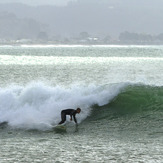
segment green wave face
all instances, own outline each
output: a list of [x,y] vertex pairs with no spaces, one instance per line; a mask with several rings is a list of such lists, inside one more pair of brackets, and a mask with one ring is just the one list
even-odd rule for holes
[[131,85],[126,88],[119,94],[109,103],[103,106],[94,105],[93,108],[93,109],[90,119],[94,119],[94,120],[115,118],[128,115],[130,115],[128,116],[140,114],[138,115],[140,116],[150,112],[155,113],[159,112],[158,113],[158,117],[163,111],[163,87],[156,87],[140,85]]
[[140,112],[148,110],[159,110],[163,109],[163,87],[159,87],[143,86],[128,86],[125,91],[119,94],[109,105],[112,108],[123,113],[129,113]]

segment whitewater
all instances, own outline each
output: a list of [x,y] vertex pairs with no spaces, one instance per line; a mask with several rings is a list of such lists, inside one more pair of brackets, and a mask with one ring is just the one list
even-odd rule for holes
[[[161,162],[163,158],[162,146],[163,144],[163,96],[163,77],[162,73],[163,67],[163,46],[149,46],[119,45],[95,45],[91,46],[75,45],[23,45],[19,46],[0,46],[0,136],[1,140],[0,145],[4,147],[0,154],[1,162]],[[78,116],[77,114],[78,126],[67,117],[66,130],[58,130],[53,128],[61,121],[61,109],[71,108],[75,109],[79,107],[83,110]]]

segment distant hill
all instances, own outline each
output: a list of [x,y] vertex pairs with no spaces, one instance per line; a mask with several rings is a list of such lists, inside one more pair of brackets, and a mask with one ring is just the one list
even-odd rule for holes
[[4,12],[0,12],[0,38],[3,39],[15,39],[13,40],[20,39],[37,39],[35,38],[39,37],[40,32],[44,29],[42,28],[44,28],[42,24],[33,19],[29,18],[25,18],[21,19],[16,17],[17,16],[12,13]]
[[54,37],[58,35],[65,37],[75,37],[82,32],[87,32],[91,35],[99,37],[103,37],[109,35],[113,37],[118,37],[120,33],[126,31],[138,33],[156,34],[163,33],[163,13],[162,15],[163,7],[163,0],[131,0],[106,0],[108,1],[100,0],[79,0],[76,2],[72,2],[65,6],[29,6],[22,4],[15,3],[11,4],[0,4],[0,37],[27,37],[34,38],[38,36],[40,32],[44,32],[50,37]]

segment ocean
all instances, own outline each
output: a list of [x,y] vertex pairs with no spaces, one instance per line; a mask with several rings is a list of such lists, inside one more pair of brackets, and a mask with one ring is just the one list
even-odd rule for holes
[[[22,45],[18,46],[0,46],[0,144],[1,148],[0,153],[0,162],[5,163],[31,162],[56,163],[140,163],[159,163],[163,162],[163,77],[162,73],[163,69],[163,46],[105,45],[96,45],[92,46],[74,45]],[[58,129],[53,127],[61,121],[60,110],[70,108],[75,109],[81,107],[81,113],[76,115],[78,125],[70,121],[68,115],[65,129]]]

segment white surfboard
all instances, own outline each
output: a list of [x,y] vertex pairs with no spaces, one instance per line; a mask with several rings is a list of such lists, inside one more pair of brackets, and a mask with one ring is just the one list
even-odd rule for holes
[[63,124],[64,125],[57,125],[52,128],[57,129],[65,130],[66,128],[67,127]]

